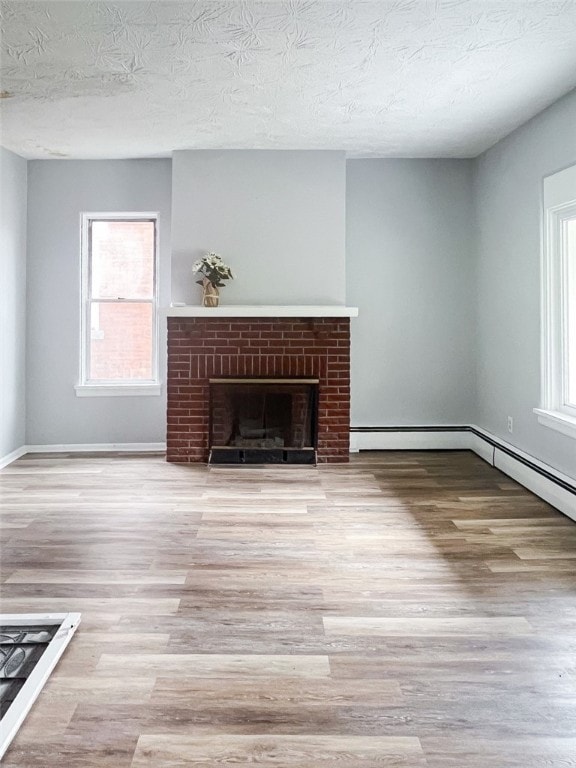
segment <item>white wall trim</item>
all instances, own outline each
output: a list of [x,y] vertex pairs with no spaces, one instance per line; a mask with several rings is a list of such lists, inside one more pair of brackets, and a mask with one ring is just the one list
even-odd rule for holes
[[482,437],[471,432],[468,432],[468,448],[489,464],[494,465],[494,446],[482,438]]
[[0,469],[4,468],[22,456],[27,452],[27,446],[21,446],[21,447],[4,456],[5,457],[0,457]]
[[496,448],[494,466],[563,513],[576,522],[576,495],[565,490],[552,481],[518,461],[509,455],[500,451]]
[[[152,221],[154,225],[153,285],[153,297],[139,300],[152,306],[152,381],[141,383],[140,384],[151,389],[147,392],[139,391],[118,393],[112,390],[121,382],[110,382],[110,395],[121,394],[125,395],[160,394],[160,391],[154,393],[150,385],[160,387],[159,375],[160,343],[159,280],[159,223],[160,215],[159,211],[150,212],[144,211],[114,211],[112,212],[80,212],[80,249],[81,261],[79,298],[80,302],[80,317],[79,384],[76,388],[76,396],[103,396],[101,391],[94,391],[95,385],[89,380],[90,368],[90,348],[91,342],[90,325],[90,312],[94,298],[91,291],[92,251],[91,246],[91,226],[93,221],[101,220],[116,221]],[[135,299],[107,299],[103,298],[98,301],[117,303],[133,301]],[[123,382],[127,387],[138,388],[138,381]]]
[[81,384],[75,386],[75,392],[77,397],[108,397],[127,396],[131,397],[138,396],[160,396],[162,393],[162,385],[158,383],[153,384],[123,385],[107,385],[101,384],[97,385]]
[[0,459],[0,469],[4,468],[24,455],[31,453],[71,453],[94,452],[132,452],[136,453],[153,452],[164,452],[166,449],[166,443],[121,443],[99,444],[61,444],[39,445],[26,445]]
[[166,450],[166,443],[122,443],[78,444],[26,445],[26,453],[41,453],[64,452],[68,453],[87,452],[160,452]]
[[574,191],[576,187],[576,164],[543,179],[543,216],[541,233],[541,408],[535,409],[539,423],[576,438],[576,422],[569,392],[570,353],[568,349],[569,310],[571,303],[568,263],[570,259],[565,225],[576,218],[576,201]]
[[[350,451],[354,453],[363,450],[464,450],[469,449],[469,438],[470,434],[467,427],[457,426],[436,429],[432,428],[423,429],[413,428],[383,429],[379,431],[377,427],[370,431],[355,431],[354,426],[351,430],[350,443]],[[359,430],[363,428],[355,428]]]
[[[576,488],[576,479],[560,472],[547,463],[543,462],[532,455],[523,451],[514,445],[475,425],[470,425],[470,429],[475,430],[481,434],[479,438],[471,432],[471,436],[478,439],[486,438],[480,442],[486,443],[486,441],[491,441],[495,443],[496,450],[500,447],[505,451],[509,451],[524,460],[532,464],[556,478],[559,482],[569,484]],[[476,452],[475,448],[471,448]]]
[[169,308],[162,308],[162,312],[169,317],[301,317],[357,317],[359,312],[358,307],[350,307],[339,305],[297,305],[293,306],[283,305],[227,305],[215,307],[207,307],[183,304],[175,301]]
[[576,438],[576,418],[570,416],[560,411],[554,411],[537,408],[533,409],[537,417],[539,423],[556,430],[572,438]]

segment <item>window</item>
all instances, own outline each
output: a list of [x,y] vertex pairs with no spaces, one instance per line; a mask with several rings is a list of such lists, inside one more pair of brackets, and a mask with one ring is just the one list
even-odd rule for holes
[[545,179],[543,193],[544,211],[543,232],[542,309],[543,330],[542,339],[542,406],[535,410],[541,423],[576,438],[576,165]]
[[127,395],[160,393],[157,370],[157,215],[144,213],[105,214],[82,214],[82,312],[81,379],[76,389],[77,395]]

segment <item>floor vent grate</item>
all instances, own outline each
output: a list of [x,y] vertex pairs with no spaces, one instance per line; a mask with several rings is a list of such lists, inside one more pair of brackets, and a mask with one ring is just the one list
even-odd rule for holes
[[80,621],[80,614],[75,613],[67,614],[20,614],[0,615],[0,759],[2,757],[49,676],[71,639]]

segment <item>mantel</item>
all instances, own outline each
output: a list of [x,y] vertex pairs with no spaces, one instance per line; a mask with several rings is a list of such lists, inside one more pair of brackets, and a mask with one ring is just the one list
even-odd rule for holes
[[171,317],[296,317],[327,317],[331,318],[352,317],[358,316],[358,308],[339,305],[317,306],[290,306],[280,305],[276,306],[248,305],[209,307],[190,305],[172,306],[164,310],[166,316]]

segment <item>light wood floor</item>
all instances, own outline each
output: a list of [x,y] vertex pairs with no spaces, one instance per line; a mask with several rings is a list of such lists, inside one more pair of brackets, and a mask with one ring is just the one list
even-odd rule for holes
[[161,768],[257,764],[261,768],[368,768],[388,766],[443,768],[562,768],[576,765],[576,525],[469,452],[389,452],[360,454],[349,466],[229,470],[166,464],[161,457],[25,457],[0,472],[3,514],[3,612],[82,611],[82,625],[5,757],[4,768]]

